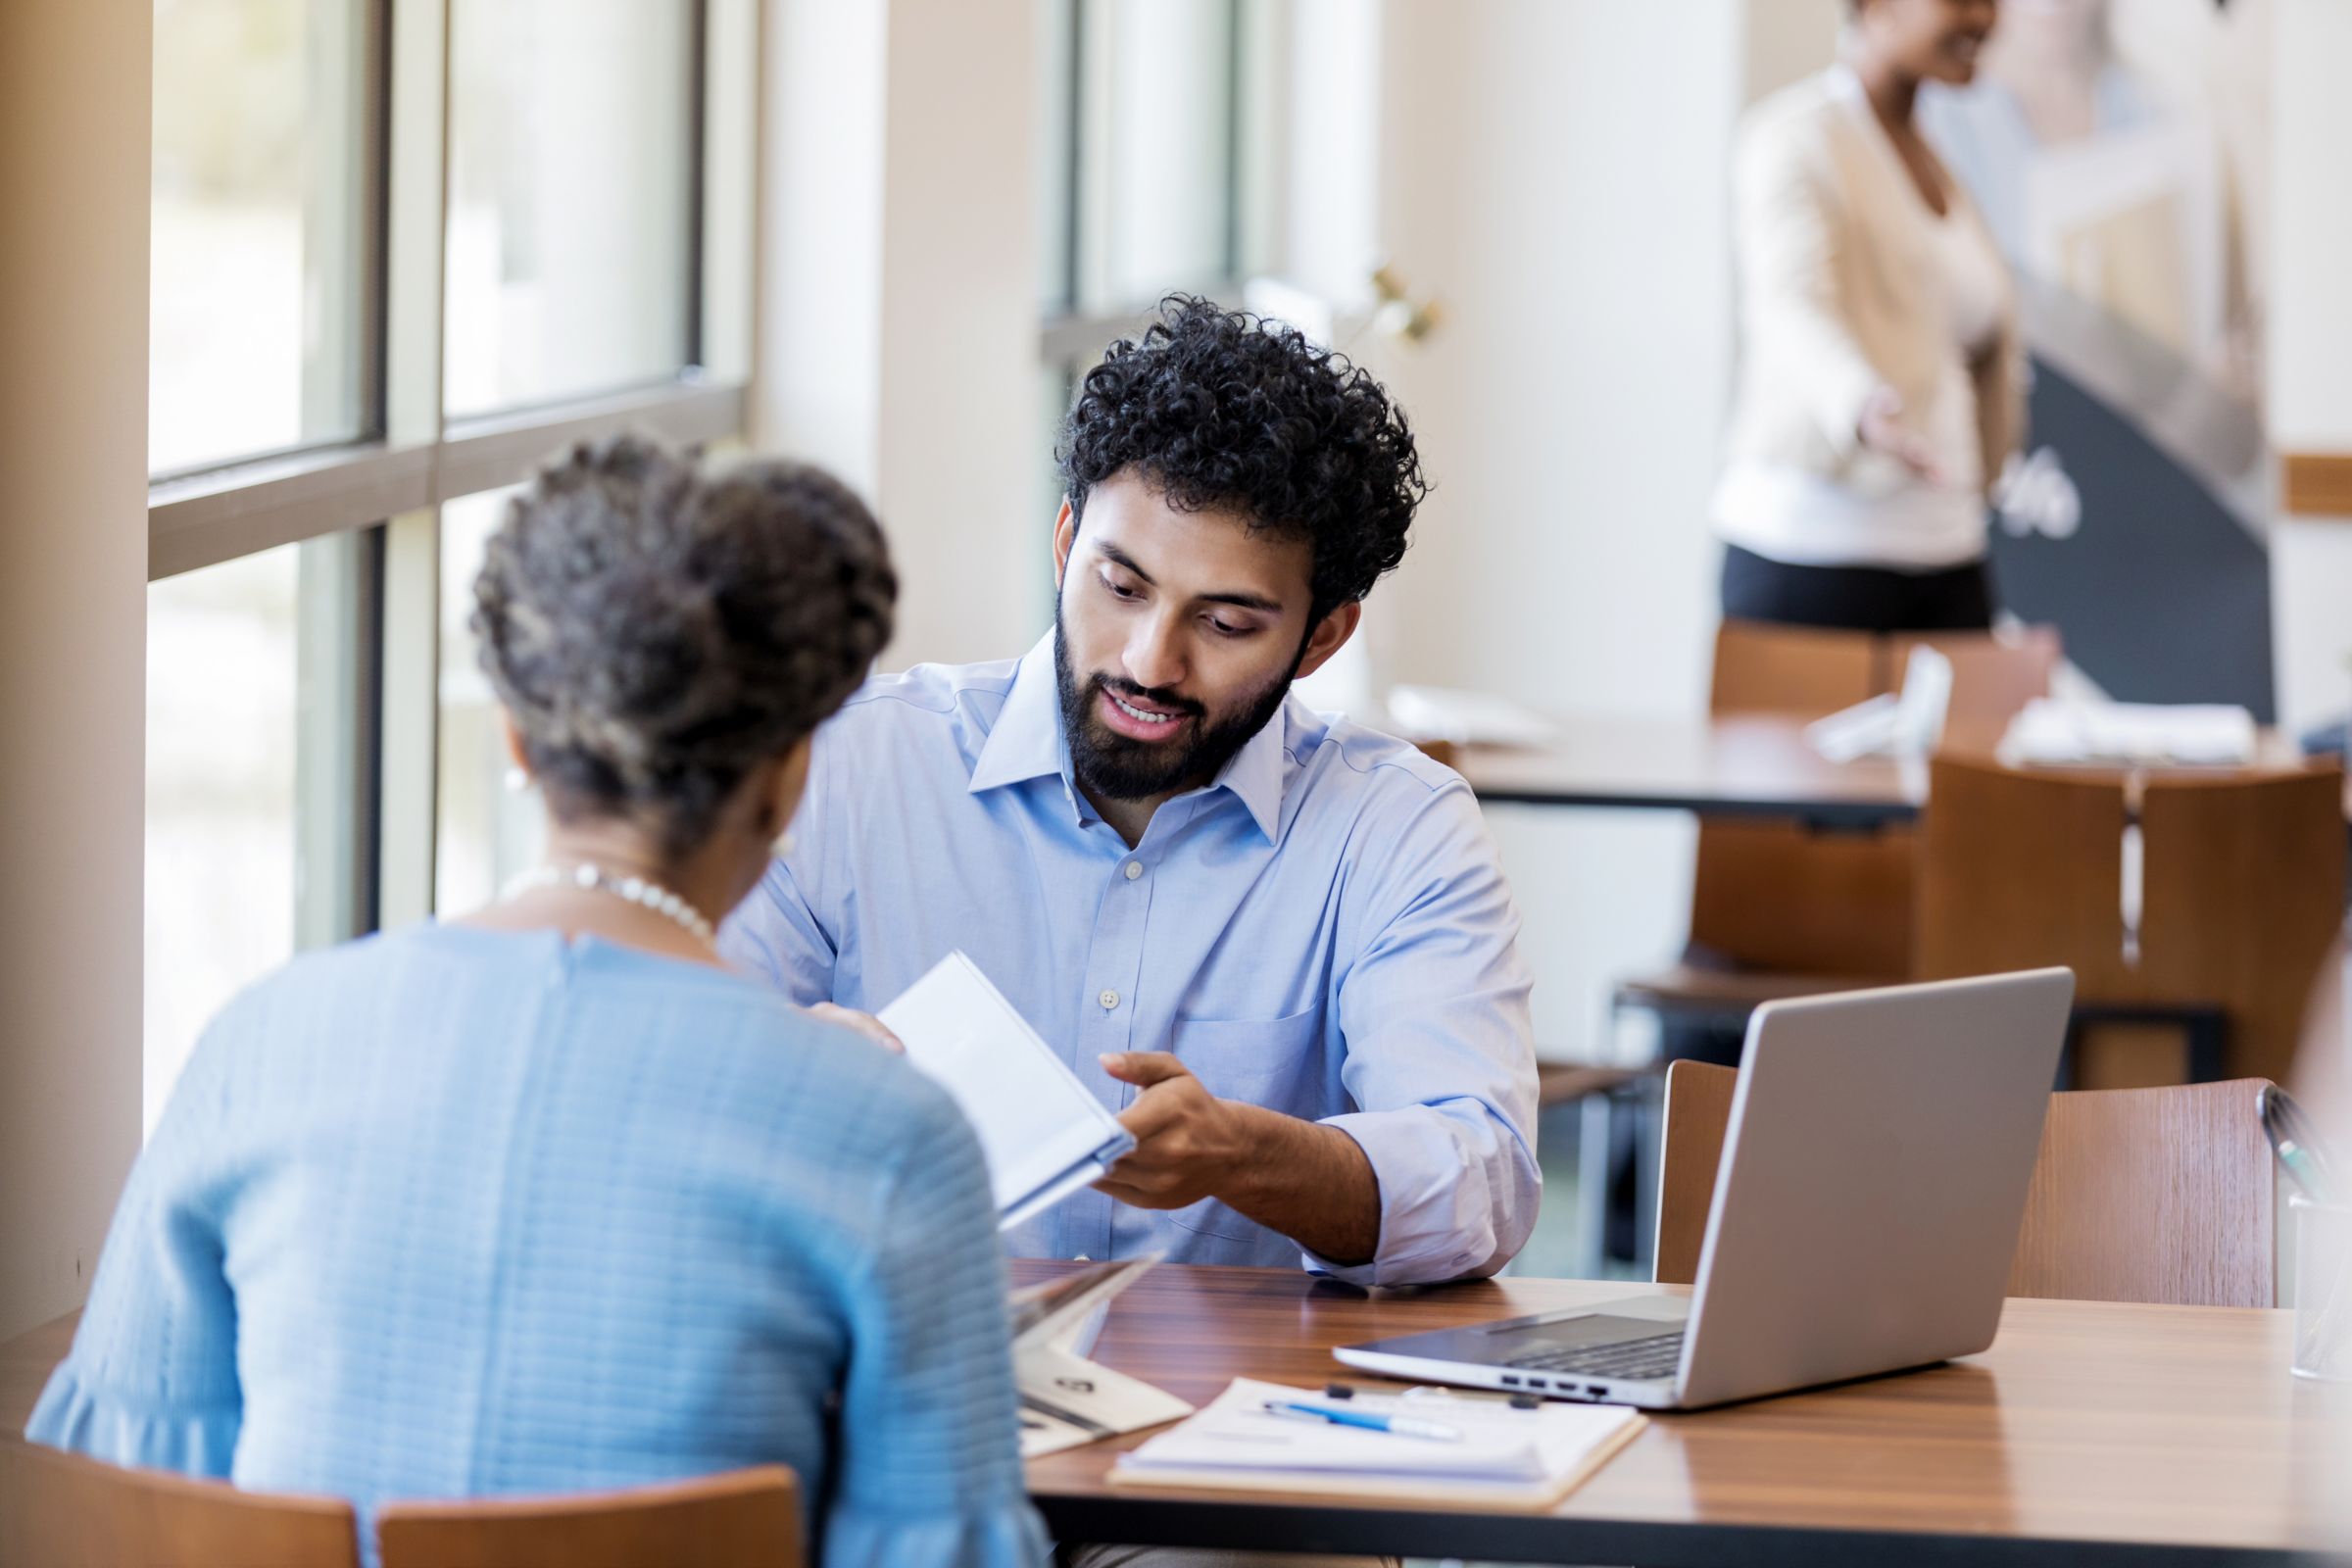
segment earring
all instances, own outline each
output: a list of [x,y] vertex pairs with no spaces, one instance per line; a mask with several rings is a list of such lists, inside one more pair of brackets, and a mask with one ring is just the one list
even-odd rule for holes
[[532,781],[527,771],[516,764],[506,769],[503,778],[504,789],[509,793],[518,795],[528,792]]

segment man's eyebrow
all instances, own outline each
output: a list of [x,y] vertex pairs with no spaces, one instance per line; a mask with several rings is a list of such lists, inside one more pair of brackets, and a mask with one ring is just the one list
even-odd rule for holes
[[[1236,592],[1207,593],[1196,596],[1200,602],[1225,604],[1259,612],[1279,614],[1284,608],[1279,602],[1258,594]],[[1157,586],[1155,579],[1114,543],[1097,539],[1092,545],[1098,554],[1139,578],[1148,586]]]

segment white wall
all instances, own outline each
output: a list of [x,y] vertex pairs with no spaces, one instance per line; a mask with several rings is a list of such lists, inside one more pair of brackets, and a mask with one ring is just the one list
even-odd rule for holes
[[[1740,0],[1629,4],[1616,0],[1390,0],[1385,15],[1383,241],[1401,273],[1443,301],[1448,322],[1421,345],[1372,355],[1414,419],[1435,487],[1406,564],[1369,603],[1387,678],[1482,688],[1561,712],[1676,716],[1703,711],[1718,555],[1703,521],[1731,366],[1727,154],[1746,72]],[[1691,824],[1677,816],[1500,808],[1491,814],[1527,920],[1525,946],[1538,974],[1538,1040],[1548,1054],[1594,1047],[1609,980],[1672,956],[1687,930]]]
[[825,463],[870,499],[888,528],[903,582],[899,633],[882,661],[887,668],[926,660],[968,661],[1019,653],[1038,632],[1050,517],[1036,515],[1037,256],[1032,215],[1033,6],[1026,0],[770,0],[767,66],[758,446]]
[[[2273,444],[2281,451],[2352,452],[2352,211],[2344,166],[2345,149],[2352,146],[2352,95],[2344,91],[2343,72],[2352,55],[2352,7],[2341,0],[2278,0],[2274,14],[2273,153],[2271,317],[2268,326],[2269,415]],[[2274,639],[2281,722],[2297,728],[2343,712],[2352,702],[2352,519],[2280,519],[2273,528]]]
[[8,0],[0,9],[0,872],[11,892],[0,950],[0,1340],[79,1305],[140,1132],[149,147],[152,10],[147,0]]

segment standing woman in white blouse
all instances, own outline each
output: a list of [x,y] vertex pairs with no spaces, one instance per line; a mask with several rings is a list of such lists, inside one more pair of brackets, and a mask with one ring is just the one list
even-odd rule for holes
[[2023,430],[2023,361],[2014,289],[1985,222],[1920,135],[1912,112],[1923,81],[1966,85],[1998,15],[1997,0],[1851,0],[1842,63],[1757,105],[1740,127],[1736,167],[1738,266],[1743,339],[1739,388],[1712,514],[1726,548],[1722,586],[1725,616],[1880,632],[1988,627],[1995,605],[1986,565],[1986,494]]

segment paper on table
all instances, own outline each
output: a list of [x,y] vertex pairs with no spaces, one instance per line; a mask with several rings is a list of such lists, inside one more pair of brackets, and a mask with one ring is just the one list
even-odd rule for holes
[[1016,1224],[1079,1187],[1095,1181],[1135,1142],[964,955],[955,951],[877,1015],[905,1044],[909,1061],[947,1088],[979,1137],[1003,1227]]
[[2093,762],[2225,764],[2249,762],[2256,749],[2257,729],[2248,710],[2223,705],[2155,705],[2070,702],[2045,698],[2033,701],[2014,718],[1997,751],[2001,760],[2014,764]]
[[1638,1411],[1618,1406],[1547,1403],[1534,1409],[1513,1408],[1506,1400],[1422,1390],[1393,1396],[1359,1390],[1347,1407],[1367,1413],[1408,1414],[1460,1429],[1459,1442],[1439,1442],[1274,1416],[1262,1408],[1268,1399],[1327,1402],[1322,1393],[1238,1378],[1223,1395],[1189,1420],[1121,1456],[1111,1479],[1130,1483],[1315,1492],[1371,1492],[1402,1497],[1424,1494],[1482,1497],[1500,1503],[1546,1504],[1563,1494],[1639,1432],[1646,1420]]

